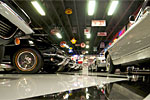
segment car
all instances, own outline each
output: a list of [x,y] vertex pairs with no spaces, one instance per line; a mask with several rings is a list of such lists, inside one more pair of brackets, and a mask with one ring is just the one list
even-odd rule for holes
[[94,59],[93,60],[89,66],[88,65],[88,70],[91,71],[96,72],[94,71],[98,71],[97,70],[96,58]]
[[121,36],[114,42],[113,42],[111,46],[109,47],[108,48],[105,53],[106,63],[106,68],[109,74],[110,73],[115,73],[115,71],[118,67],[122,72],[126,71],[126,67],[130,66],[145,67],[149,67],[150,57],[150,28],[149,30],[150,22],[150,7],[142,7],[137,16],[133,21],[134,17],[130,17],[130,21],[131,21],[135,23]]
[[[0,54],[0,58],[1,62],[0,63],[10,61],[13,66],[17,71],[19,73],[36,73],[40,71],[41,70],[45,70],[49,71],[54,72],[66,65],[68,63],[64,51],[55,46],[49,42],[47,35],[48,34],[39,34],[35,32],[31,29],[29,25],[31,22],[30,18],[15,2],[10,0],[6,1],[0,1],[0,49],[1,53]],[[45,65],[48,64],[47,66]]]
[[26,34],[32,34],[35,32],[29,27],[30,21],[31,23],[30,19],[26,13],[17,5],[16,4],[14,1],[9,0],[5,0],[4,2],[0,1],[0,64],[2,61],[2,59],[4,55],[5,49],[5,45],[11,42],[12,41],[14,41],[17,37],[22,36]]
[[100,57],[96,57],[96,61],[97,71],[101,71],[103,69],[105,72],[106,68],[106,60],[104,54],[101,54]]
[[[37,38],[37,36],[34,36],[38,34],[36,34],[28,36],[24,40],[21,36],[20,39],[20,44],[18,45],[16,45],[12,42],[6,45],[5,48],[5,54],[3,60],[3,62],[7,62],[11,61],[11,63],[13,66],[18,72],[19,73],[37,73],[40,71],[54,72],[58,71],[63,70],[63,67],[68,63],[68,59],[64,51],[59,48],[55,45],[50,43],[47,38],[47,36],[39,36],[39,34]],[[11,53],[10,51],[11,49]]]

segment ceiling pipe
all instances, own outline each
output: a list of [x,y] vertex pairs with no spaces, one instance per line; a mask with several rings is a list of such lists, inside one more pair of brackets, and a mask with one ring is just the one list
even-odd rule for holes
[[[81,42],[81,37],[80,39],[81,35],[80,37],[80,31],[79,26],[78,17],[76,5],[76,1],[74,0],[74,6],[76,19],[78,32],[77,33],[79,37],[79,42]],[[80,48],[80,50],[81,50],[81,49]]]

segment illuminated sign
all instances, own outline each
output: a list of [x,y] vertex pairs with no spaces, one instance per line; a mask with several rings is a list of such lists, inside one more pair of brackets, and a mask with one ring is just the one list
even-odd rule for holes
[[80,44],[75,44],[75,46],[80,46]]
[[98,31],[97,36],[107,36],[107,32],[99,32]]
[[103,42],[100,43],[100,48],[105,48],[105,43]]
[[74,51],[71,49],[69,49],[69,53],[72,53]]
[[106,20],[92,20],[92,26],[106,26]]
[[73,49],[71,46],[69,49]]
[[67,42],[64,41],[60,42],[60,47],[62,47],[62,48],[66,47],[66,43]]
[[75,44],[77,40],[74,38],[71,40],[72,44]]
[[69,15],[72,14],[72,9],[71,8],[67,8],[65,11],[65,13]]
[[86,45],[85,44],[85,43],[82,42],[80,45],[83,49]]
[[85,34],[90,34],[91,28],[92,27],[86,27],[88,28],[84,29],[84,34],[87,35]]

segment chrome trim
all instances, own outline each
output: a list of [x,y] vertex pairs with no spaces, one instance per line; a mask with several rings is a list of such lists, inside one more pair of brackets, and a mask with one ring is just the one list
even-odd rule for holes
[[66,63],[67,58],[64,56],[56,54],[53,54],[43,53],[44,56],[55,57],[55,56],[59,58],[63,59],[63,61],[57,64],[59,66],[64,65],[65,61]]
[[55,54],[53,54],[43,53],[43,55],[48,56],[56,56],[63,59],[67,57],[61,55]]

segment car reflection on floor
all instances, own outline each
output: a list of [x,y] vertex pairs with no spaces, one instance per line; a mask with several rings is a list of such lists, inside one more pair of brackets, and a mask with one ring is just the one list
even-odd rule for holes
[[95,73],[87,72],[82,73],[83,71],[79,72],[67,72],[52,74],[0,74],[0,100],[12,99],[37,100],[61,99],[68,100],[95,100],[99,99],[106,100],[112,100],[110,99],[117,100],[123,99],[128,100],[150,100],[150,96],[148,96],[150,92],[150,73],[146,72],[146,74],[140,72],[138,75],[138,73],[130,75],[124,73],[112,74],[108,74],[103,72],[99,73]]
[[[122,81],[109,83],[106,84],[89,87],[74,90],[64,91],[66,92],[61,92],[53,94],[44,95],[36,97],[30,98],[27,99],[32,100],[39,100],[37,99],[44,100],[55,99],[74,100],[143,100],[150,92],[150,76],[148,75],[144,76],[132,75],[134,76],[130,76],[129,80]],[[149,100],[149,97],[148,99],[145,100]]]

